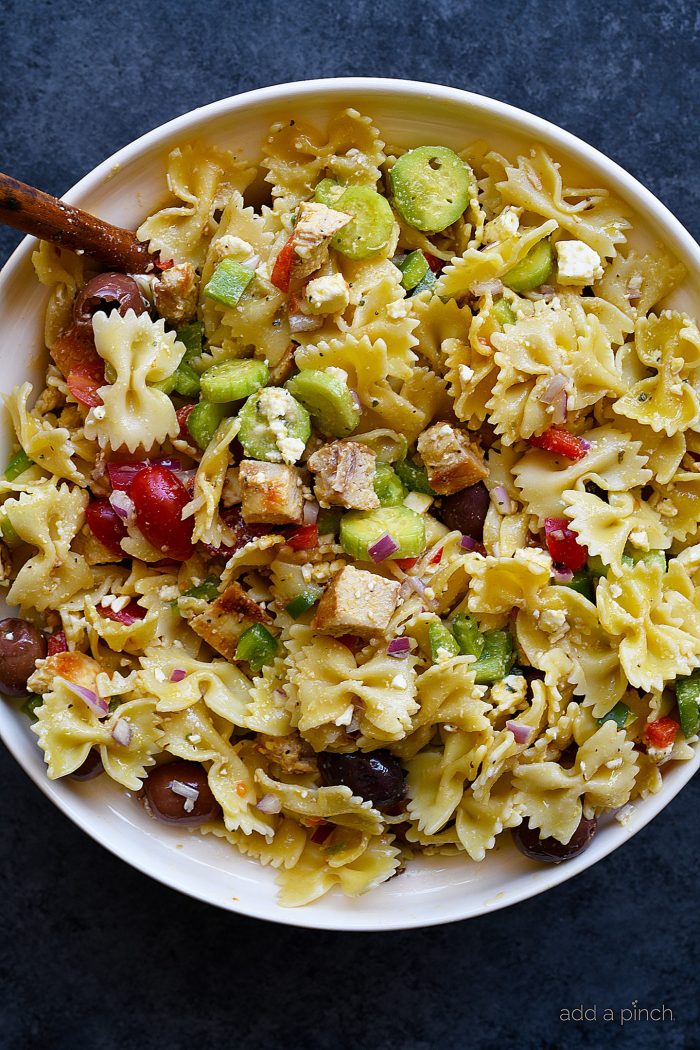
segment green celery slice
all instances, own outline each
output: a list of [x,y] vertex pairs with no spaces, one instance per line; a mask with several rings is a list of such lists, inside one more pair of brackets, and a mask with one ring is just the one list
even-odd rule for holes
[[233,307],[237,305],[255,275],[254,271],[229,258],[225,258],[219,263],[204,289],[204,296],[224,306]]

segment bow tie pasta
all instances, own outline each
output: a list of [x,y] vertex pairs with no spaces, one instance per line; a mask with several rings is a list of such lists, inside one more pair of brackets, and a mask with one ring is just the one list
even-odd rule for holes
[[40,245],[33,262],[47,293],[45,387],[35,399],[27,382],[5,397],[16,441],[0,487],[0,582],[21,613],[0,623],[0,686],[27,710],[51,778],[104,775],[135,794],[152,817],[214,838],[276,871],[282,906],[307,905],[333,890],[355,897],[391,879],[417,857],[443,853],[474,864],[511,838],[530,860],[555,863],[578,855],[612,813],[661,788],[665,766],[691,757],[700,727],[700,336],[695,319],[673,307],[686,272],[663,245],[639,247],[639,222],[605,188],[583,188],[542,145],[508,158],[481,143],[396,149],[368,117],[348,108],[316,128],[294,120],[272,127],[261,159],[194,142],[173,149],[164,178],[171,198],[137,231],[160,259],[150,275],[100,274],[88,257]]

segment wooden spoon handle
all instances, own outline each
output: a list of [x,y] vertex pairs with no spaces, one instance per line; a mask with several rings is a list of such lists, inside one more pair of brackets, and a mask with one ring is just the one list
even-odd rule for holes
[[0,172],[0,222],[23,232],[68,248],[85,252],[107,269],[127,273],[144,273],[152,271],[156,260],[144,244],[138,241],[134,233],[112,225],[88,213]]

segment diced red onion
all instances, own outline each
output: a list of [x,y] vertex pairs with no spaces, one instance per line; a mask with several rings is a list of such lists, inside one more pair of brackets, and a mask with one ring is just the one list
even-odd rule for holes
[[578,441],[579,440],[581,445],[586,451],[590,450],[591,446],[591,442],[583,438],[579,437]]
[[169,681],[173,683],[178,683],[187,677],[187,672],[182,669],[174,669],[171,674]]
[[170,785],[172,792],[185,799],[183,807],[185,812],[192,813],[195,804],[199,797],[199,790],[178,780],[173,780]]
[[303,515],[303,523],[306,525],[311,525],[316,524],[318,517],[320,508],[318,503],[314,502],[307,502],[304,504]]
[[510,731],[513,735],[517,744],[526,744],[529,740],[533,731],[530,726],[523,725],[512,720],[508,720],[505,725],[506,729]]
[[307,332],[317,330],[323,326],[323,318],[320,316],[311,316],[300,313],[288,315],[289,326],[292,333]]
[[368,548],[368,556],[376,563],[381,562],[399,550],[399,545],[389,533],[384,533],[379,539]]
[[126,719],[120,717],[115,723],[112,733],[112,738],[119,744],[128,748],[132,738],[132,731],[130,726]]
[[469,551],[473,551],[478,547],[477,541],[470,536],[465,534],[461,538],[460,543],[460,547],[465,550]]
[[257,803],[255,808],[266,814],[271,815],[277,814],[281,812],[282,806],[281,800],[273,794],[265,794]]
[[561,568],[555,568],[553,573],[555,582],[558,584],[567,584],[571,582],[573,578],[573,572],[571,569]]
[[101,717],[109,713],[109,706],[106,700],[100,697],[93,691],[85,687],[76,684],[60,676],[56,680],[62,682],[71,694],[84,701],[89,708],[96,714]]
[[360,398],[358,394],[354,389],[350,389],[350,393],[356,408],[361,411],[362,407]]
[[388,655],[398,658],[402,658],[408,655],[410,651],[410,641],[408,637],[398,637],[391,640],[388,645],[387,650]]
[[512,513],[514,509],[512,501],[506,489],[503,485],[496,485],[492,491],[491,495],[498,510],[505,515]]
[[161,466],[174,472],[182,470],[182,465],[179,459],[171,457],[156,457],[149,461],[149,465],[156,466]]
[[400,590],[401,596],[404,597],[408,596],[412,592],[417,594],[422,598],[424,595],[426,584],[419,577],[411,575],[406,575],[402,583]]
[[138,473],[148,465],[150,461],[146,460],[138,463],[113,464],[111,462],[107,464],[107,470],[112,488],[124,491],[128,491]]
[[562,391],[565,390],[568,383],[567,377],[560,374],[554,374],[549,380],[547,386],[539,396],[539,400],[546,404],[551,404],[555,402]]
[[127,521],[133,521],[135,512],[135,505],[124,489],[118,488],[114,488],[109,497],[109,502],[119,517]]
[[469,290],[472,295],[478,297],[483,296],[490,293],[493,296],[499,295],[503,290],[503,285],[500,280],[495,278],[481,281],[477,281],[472,283]]

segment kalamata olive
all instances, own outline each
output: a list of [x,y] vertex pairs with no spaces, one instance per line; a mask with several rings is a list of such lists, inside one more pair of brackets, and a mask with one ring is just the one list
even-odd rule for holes
[[88,781],[102,774],[104,770],[99,750],[96,748],[92,748],[84,762],[75,770],[70,775],[71,779],[79,781]]
[[538,829],[531,828],[527,820],[513,830],[512,835],[517,848],[529,859],[545,863],[557,864],[576,857],[588,847],[597,830],[597,822],[596,818],[587,819],[582,817],[580,822],[570,841],[565,845],[552,837],[540,838]]
[[157,766],[149,773],[144,785],[146,797],[154,816],[163,821],[185,825],[198,825],[214,819],[218,815],[220,808],[209,786],[206,772],[202,765],[196,762],[180,760]]
[[482,480],[475,484],[442,499],[441,507],[437,515],[450,530],[458,530],[478,541],[482,540],[484,523],[488,510],[490,499],[488,490]]
[[379,750],[366,754],[358,752],[341,754],[341,753],[322,752],[317,756],[321,779],[323,786],[340,785],[348,786],[355,795],[372,802],[374,806],[381,809],[393,806],[403,800],[406,790],[406,777],[398,759],[386,750]]
[[27,692],[27,680],[34,673],[36,661],[45,657],[47,652],[47,644],[44,635],[28,621],[16,618],[8,618],[0,621],[0,690],[10,696],[20,696]]
[[77,295],[73,305],[73,320],[79,328],[91,327],[93,314],[100,311],[108,311],[116,306],[123,317],[130,308],[138,315],[144,313],[146,308],[137,284],[133,279],[124,274],[113,272],[107,272],[92,278]]

